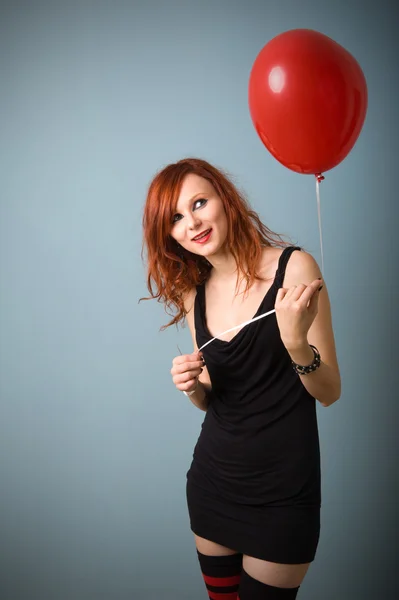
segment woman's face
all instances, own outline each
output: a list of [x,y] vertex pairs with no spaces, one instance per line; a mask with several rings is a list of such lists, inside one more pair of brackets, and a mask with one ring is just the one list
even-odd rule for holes
[[227,220],[222,201],[208,180],[194,174],[190,174],[184,179],[174,215],[172,216],[171,235],[182,247],[191,252],[206,257],[211,256],[219,252],[224,246],[227,235]]

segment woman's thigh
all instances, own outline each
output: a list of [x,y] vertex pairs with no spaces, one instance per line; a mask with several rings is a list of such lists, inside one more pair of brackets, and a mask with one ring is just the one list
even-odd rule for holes
[[195,542],[197,550],[202,554],[210,556],[222,556],[235,554],[239,553],[237,551],[223,546],[194,534]]
[[284,588],[295,588],[301,585],[311,563],[295,564],[283,564],[270,562],[245,555],[243,557],[243,569],[253,578],[267,585]]

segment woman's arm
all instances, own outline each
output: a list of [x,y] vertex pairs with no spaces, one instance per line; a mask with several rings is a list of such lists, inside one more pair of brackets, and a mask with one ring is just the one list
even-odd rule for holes
[[[314,293],[318,294],[317,313],[306,335],[302,336],[282,339],[291,358],[295,363],[305,366],[312,363],[314,356],[309,344],[314,345],[320,353],[321,361],[320,367],[313,372],[299,376],[303,385],[311,395],[317,399],[323,406],[328,407],[340,398],[341,392],[341,381],[336,352],[332,321],[330,302],[325,282],[321,280],[322,290]],[[285,289],[303,284],[307,286],[322,275],[315,259],[309,254],[303,251],[294,251],[287,264],[285,277],[283,285]]]
[[[198,379],[198,384],[195,392],[190,395],[189,398],[196,407],[206,412],[209,405],[209,393],[212,387],[208,371],[205,364],[202,372]],[[199,351],[196,341],[194,319],[194,306],[196,291],[194,288],[186,297],[184,303],[186,311],[186,318],[192,338],[194,349],[194,353]]]

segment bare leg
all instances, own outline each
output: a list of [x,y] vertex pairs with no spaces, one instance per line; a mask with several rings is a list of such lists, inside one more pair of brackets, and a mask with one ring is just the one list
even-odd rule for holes
[[201,553],[205,555],[212,556],[219,556],[237,554],[238,552],[236,551],[213,542],[205,539],[194,534],[195,542],[197,550]]

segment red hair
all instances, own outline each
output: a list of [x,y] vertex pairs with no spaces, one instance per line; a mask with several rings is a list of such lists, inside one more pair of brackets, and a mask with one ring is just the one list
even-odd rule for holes
[[[167,166],[157,173],[149,186],[143,214],[143,238],[142,257],[147,250],[147,286],[151,297],[141,299],[156,299],[164,304],[166,312],[173,318],[162,330],[185,319],[186,312],[184,304],[184,298],[190,290],[206,281],[212,268],[207,260],[180,247],[171,235],[171,225],[183,181],[188,174],[195,174],[209,181],[222,201],[226,215],[228,228],[226,244],[237,264],[238,270],[246,280],[246,293],[257,278],[261,279],[256,272],[259,266],[263,248],[272,246],[283,247],[289,244],[282,240],[281,236],[270,231],[261,221],[257,213],[251,210],[247,202],[230,180],[227,174],[201,159],[187,158]],[[177,310],[177,315],[167,311],[170,308]]]

